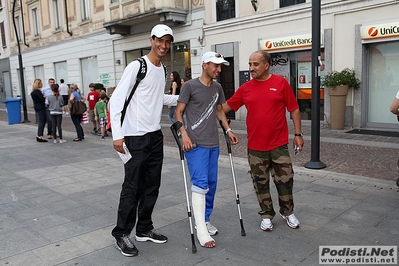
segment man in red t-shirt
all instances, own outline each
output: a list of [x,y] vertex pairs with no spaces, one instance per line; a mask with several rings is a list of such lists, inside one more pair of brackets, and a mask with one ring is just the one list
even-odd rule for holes
[[95,90],[95,85],[94,83],[90,83],[89,86],[90,91],[87,96],[88,106],[88,113],[89,121],[92,122],[93,126],[93,131],[90,133],[95,134],[96,134],[100,131],[99,130],[97,126],[97,121],[95,120],[94,111],[95,106],[100,97],[100,96],[99,92]]
[[246,122],[247,126],[248,148],[248,161],[250,165],[253,183],[261,209],[260,214],[262,219],[260,228],[265,231],[269,231],[273,229],[272,219],[276,213],[273,208],[272,198],[270,194],[269,175],[271,174],[278,191],[280,208],[279,213],[291,228],[298,228],[300,223],[293,213],[294,204],[293,199],[293,171],[292,164],[288,149],[288,128],[286,116],[286,110],[290,112],[294,126],[295,134],[293,145],[298,147],[301,152],[304,142],[301,131],[301,120],[299,107],[292,89],[286,80],[282,77],[269,73],[271,55],[265,51],[256,51],[249,57],[249,68],[252,79],[240,86],[234,94],[223,106],[224,112],[237,111],[241,106],[245,105],[247,112]]

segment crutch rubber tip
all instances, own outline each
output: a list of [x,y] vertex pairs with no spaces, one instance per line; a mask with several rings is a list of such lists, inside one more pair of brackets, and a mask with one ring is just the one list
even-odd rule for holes
[[193,246],[192,247],[192,253],[197,253],[197,250],[195,245]]

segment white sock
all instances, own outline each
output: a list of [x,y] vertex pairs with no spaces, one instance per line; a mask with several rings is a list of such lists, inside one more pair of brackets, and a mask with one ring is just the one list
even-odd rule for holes
[[192,204],[197,231],[197,237],[202,247],[203,246],[208,242],[213,241],[215,240],[210,236],[206,227],[205,220],[205,195],[200,193],[192,192]]

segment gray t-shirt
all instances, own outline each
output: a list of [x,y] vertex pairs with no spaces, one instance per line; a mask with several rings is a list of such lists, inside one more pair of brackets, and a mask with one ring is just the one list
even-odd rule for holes
[[63,113],[63,109],[62,107],[64,104],[62,95],[59,95],[57,101],[56,96],[52,95],[49,95],[47,98],[49,106],[48,109],[49,107],[50,114],[61,114]]
[[218,82],[214,81],[210,87],[204,85],[197,79],[190,80],[184,83],[179,96],[178,102],[186,103],[185,112],[186,120],[185,122],[186,130],[191,140],[199,146],[210,148],[219,146],[218,122],[216,116],[216,106],[225,103],[225,96],[222,87]]

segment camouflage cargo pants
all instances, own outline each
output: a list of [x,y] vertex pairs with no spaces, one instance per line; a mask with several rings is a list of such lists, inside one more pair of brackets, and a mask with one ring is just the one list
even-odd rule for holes
[[271,175],[276,186],[279,200],[280,211],[283,215],[287,216],[293,213],[294,204],[293,201],[293,176],[294,174],[287,144],[270,151],[256,151],[248,149],[248,160],[251,170],[251,175],[254,187],[261,210],[259,213],[262,219],[272,219],[276,213],[274,210],[270,190],[270,184],[269,180]]

